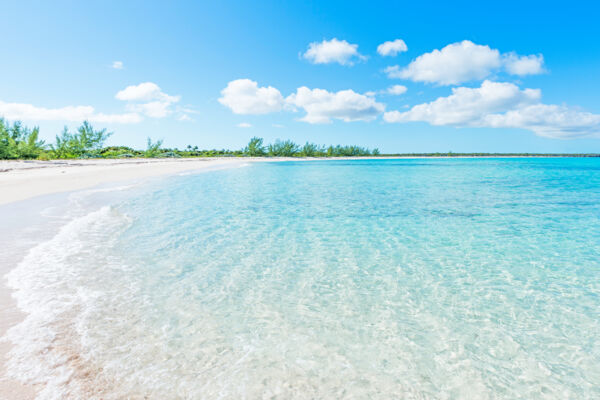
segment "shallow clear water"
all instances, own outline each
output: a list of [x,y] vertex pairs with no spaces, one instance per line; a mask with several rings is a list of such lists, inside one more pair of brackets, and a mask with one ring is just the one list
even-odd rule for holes
[[128,196],[69,222],[53,239],[36,246],[9,276],[20,306],[31,313],[27,320],[8,335],[17,344],[10,364],[14,375],[47,385],[40,397],[122,398],[129,395],[153,398],[278,398],[587,399],[600,398],[600,159],[417,159],[256,163],[240,168],[168,178],[136,190]]

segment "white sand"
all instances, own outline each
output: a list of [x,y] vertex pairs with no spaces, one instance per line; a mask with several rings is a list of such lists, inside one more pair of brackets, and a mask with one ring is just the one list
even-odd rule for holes
[[[174,174],[178,172],[230,167],[252,161],[254,159],[227,158],[197,159],[149,159],[103,160],[38,161],[0,161],[0,206],[48,194],[81,190],[102,184],[123,181],[129,181],[156,176]],[[9,328],[21,321],[24,317],[12,299],[10,291],[6,286],[3,278],[15,264],[7,261],[5,256],[0,261],[0,337],[4,335]],[[0,345],[0,399],[23,400],[35,399],[35,387],[26,386],[6,377],[5,359],[10,348],[10,344],[3,341]],[[26,254],[15,254],[16,263]]]
[[0,205],[6,204],[42,195],[62,192],[79,190],[110,182],[125,181],[162,175],[166,175],[189,170],[199,170],[207,168],[225,167],[250,161],[253,159],[227,158],[203,159],[140,159],[118,160],[89,160],[53,161],[44,162],[38,161],[0,161]]

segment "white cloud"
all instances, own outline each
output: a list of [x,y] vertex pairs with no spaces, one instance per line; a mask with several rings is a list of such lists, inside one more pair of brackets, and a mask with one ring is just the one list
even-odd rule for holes
[[118,70],[124,69],[124,65],[122,61],[114,61],[111,67],[114,69],[120,69]]
[[[307,113],[301,120],[310,123],[329,123],[333,119],[339,119],[347,122],[361,120],[366,121],[371,120],[384,111],[385,105],[376,102],[372,95],[360,94],[350,90],[344,90],[337,92],[329,92],[323,89],[310,89],[306,87],[301,87],[284,99],[279,91],[273,87],[258,87],[257,83],[248,79],[239,79],[228,83],[227,87],[221,91],[222,96],[218,101],[237,114],[263,114],[280,111],[284,109],[289,110],[303,109]],[[273,127],[280,127],[274,123]]]
[[580,137],[600,137],[600,114],[593,114],[564,106],[540,104],[537,104],[509,111],[503,114],[495,114],[484,116],[484,125],[497,128],[521,128],[530,130],[540,136],[566,139]]
[[390,79],[398,78],[402,78],[402,76],[400,68],[397,64],[393,66],[389,66],[384,69],[384,71]]
[[504,55],[504,62],[506,70],[511,74],[521,76],[539,74],[544,72],[543,64],[544,60],[542,55],[519,56],[513,52]]
[[126,108],[130,111],[141,113],[149,117],[154,118],[163,118],[171,114],[172,111],[170,107],[171,103],[163,101],[152,101],[152,102],[136,104],[128,104]]
[[[58,108],[50,108],[38,107],[31,104],[0,102],[0,116],[14,120],[45,121],[50,120],[80,122],[84,120],[102,123],[136,123],[142,121],[142,115],[154,118],[163,118],[173,113],[172,106],[179,101],[179,96],[171,96],[161,91],[157,85],[151,82],[136,85],[129,86],[115,95],[117,99],[127,101],[126,110],[129,112],[111,114],[99,113],[91,106],[69,106]],[[185,113],[181,111],[180,120],[185,120]]]
[[172,96],[163,92],[157,84],[150,82],[146,82],[138,85],[131,85],[120,91],[115,96],[118,100],[131,102],[127,105],[127,109],[133,112],[140,113],[152,118],[163,118],[171,114],[173,111],[171,106],[175,103],[179,102],[181,96]]
[[393,41],[387,41],[381,44],[377,47],[377,51],[380,55],[385,56],[395,56],[399,53],[407,51],[408,49],[405,43],[402,39],[397,39]]
[[250,128],[253,126],[249,123],[243,122],[236,125],[239,128]]
[[272,127],[277,128],[285,128],[285,126],[281,124],[272,124]]
[[50,108],[38,107],[31,104],[17,103],[9,103],[0,101],[0,116],[10,120],[43,121],[62,121],[81,122],[85,120],[92,122],[107,123],[136,123],[141,121],[141,116],[136,113],[111,114],[97,113],[93,106],[69,106],[58,108]]
[[521,104],[530,104],[538,100],[541,95],[540,91],[531,89],[520,90],[517,86],[511,83],[499,83],[485,80],[479,88],[458,87],[452,89],[452,95],[445,97],[441,97],[431,102],[417,105],[413,107],[408,111],[402,113],[395,111],[385,113],[384,119],[389,122],[425,121],[435,125],[471,125],[477,123],[482,115],[511,109]]
[[405,112],[393,111],[384,113],[384,121],[389,122],[399,122],[422,121],[435,125],[445,125],[461,127],[476,127],[517,128],[530,130],[541,136],[556,138],[568,138],[584,136],[597,136],[600,132],[600,115],[580,111],[564,106],[540,104],[541,94],[540,89],[520,89],[512,83],[493,82],[485,80],[479,88],[469,88],[465,87],[453,88],[450,96],[439,98],[431,102],[417,105]]
[[390,87],[389,87],[386,92],[389,94],[396,95],[400,95],[404,94],[407,90],[407,87],[402,85],[394,85]]
[[299,87],[296,92],[287,97],[286,103],[294,107],[303,108],[306,114],[301,120],[310,123],[330,123],[332,119],[339,119],[347,122],[360,120],[365,121],[371,120],[384,111],[385,105],[376,102],[374,98],[357,93],[351,90],[344,90],[336,92],[329,92],[323,89],[310,89],[306,87]]
[[337,62],[342,65],[352,65],[355,58],[362,60],[367,58],[357,52],[358,45],[349,43],[345,40],[339,40],[336,38],[331,39],[333,40],[310,43],[307,51],[303,55],[304,58],[315,64],[324,64]]
[[127,101],[151,101],[155,100],[173,103],[178,102],[181,98],[178,96],[171,96],[161,91],[160,87],[156,84],[152,82],[146,82],[138,85],[131,85],[118,92],[115,97],[120,100]]
[[279,90],[273,87],[258,87],[257,82],[247,79],[238,79],[228,83],[227,87],[221,91],[222,96],[219,100],[219,102],[229,108],[236,114],[264,114],[281,110],[284,104],[284,100]]
[[391,78],[402,78],[417,81],[447,85],[456,84],[467,81],[483,79],[489,75],[491,71],[501,66],[500,52],[487,46],[478,45],[470,41],[464,41],[450,44],[441,49],[420,55],[405,68],[401,70],[392,68],[386,71]]
[[444,85],[454,85],[469,81],[485,79],[494,72],[504,68],[509,74],[518,75],[538,74],[543,72],[543,55],[518,56],[515,52],[502,54],[497,49],[493,49],[486,45],[479,45],[467,40],[450,44],[439,50],[435,49],[431,52],[420,55],[405,67],[389,66],[383,71],[391,78],[409,79],[414,81]]

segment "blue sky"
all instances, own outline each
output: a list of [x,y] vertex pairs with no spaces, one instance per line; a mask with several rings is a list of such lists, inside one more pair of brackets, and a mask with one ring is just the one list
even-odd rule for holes
[[278,138],[329,144],[358,144],[392,152],[461,151],[600,152],[600,23],[600,7],[593,2],[572,1],[568,3],[507,1],[493,5],[471,2],[370,2],[172,2],[161,4],[146,2],[50,2],[4,1],[0,37],[3,59],[0,63],[0,114],[10,120],[21,119],[29,126],[40,125],[44,139],[51,140],[65,125],[75,128],[83,117],[116,133],[109,142],[143,148],[147,137],[162,138],[166,146],[197,145],[202,148],[240,148],[255,134],[271,141]]

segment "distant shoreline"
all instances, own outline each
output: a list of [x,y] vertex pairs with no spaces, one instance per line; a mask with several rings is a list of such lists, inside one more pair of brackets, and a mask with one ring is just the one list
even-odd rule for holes
[[123,165],[146,164],[160,162],[183,162],[222,160],[277,161],[312,160],[361,160],[402,159],[439,158],[443,159],[452,158],[600,158],[600,153],[483,153],[407,153],[405,154],[398,154],[374,156],[351,156],[329,157],[292,157],[264,156],[260,157],[238,156],[197,157],[129,158],[68,159],[37,160],[33,159],[20,159],[0,160],[0,172],[7,172],[16,169],[29,169],[68,166],[113,165]]
[[350,160],[441,159],[510,158],[600,158],[600,155],[539,154],[535,155],[497,154],[479,155],[454,154],[436,156],[422,155],[327,157],[201,157],[189,158],[138,158],[116,159],[77,159],[42,161],[38,160],[0,160],[0,186],[2,190],[0,205],[6,204],[43,195],[84,189],[107,183],[133,180],[196,170],[233,167],[249,162],[313,161]]

